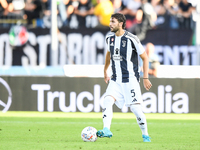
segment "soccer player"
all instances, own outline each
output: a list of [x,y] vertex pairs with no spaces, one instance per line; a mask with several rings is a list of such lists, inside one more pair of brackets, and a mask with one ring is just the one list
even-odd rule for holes
[[[143,69],[144,73],[143,80],[144,86],[148,91],[152,85],[148,78],[148,64],[149,64],[147,55],[143,47],[137,37],[129,32],[125,30],[126,23],[126,19],[124,15],[120,13],[116,13],[111,16],[110,23],[110,29],[113,34],[108,34],[106,38],[107,46],[108,51],[107,51],[104,69],[104,82],[109,83],[106,91],[106,95],[103,102],[103,110],[102,108],[103,116],[103,122],[104,126],[103,130],[97,131],[97,137],[112,137],[113,134],[110,130],[111,122],[113,114],[113,104],[116,103],[117,107],[122,108],[124,104],[131,109],[131,110],[135,115],[137,119],[137,122],[142,132],[142,137],[144,142],[151,142],[147,129],[147,123],[146,118],[142,110],[141,106],[142,100],[141,91],[139,83],[139,79],[138,54],[142,58],[143,62]],[[111,64],[112,75],[111,80],[107,73],[107,69]]]

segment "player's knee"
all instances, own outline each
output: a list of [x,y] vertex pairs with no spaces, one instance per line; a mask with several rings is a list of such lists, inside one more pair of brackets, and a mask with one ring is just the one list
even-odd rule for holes
[[109,104],[112,105],[114,104],[115,100],[112,96],[107,96],[104,98],[103,105],[105,106]]

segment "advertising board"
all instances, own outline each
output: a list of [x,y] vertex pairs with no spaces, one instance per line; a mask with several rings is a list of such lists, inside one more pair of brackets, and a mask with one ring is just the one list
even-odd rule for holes
[[[74,77],[10,77],[0,77],[0,107],[2,111],[39,111],[41,112],[46,111],[51,112],[55,111],[70,112],[101,112],[102,107],[102,103],[105,93],[107,85],[103,80],[103,78]],[[200,113],[200,108],[199,110],[200,103],[199,99],[200,95],[198,88],[200,84],[200,79],[184,79],[178,78],[174,79],[162,78],[150,78],[153,85],[151,90],[147,91],[144,89],[142,81],[140,81],[143,100],[143,111],[146,113]],[[114,106],[114,112],[130,112],[129,108],[124,106],[121,110]],[[7,106],[6,110],[4,108]]]

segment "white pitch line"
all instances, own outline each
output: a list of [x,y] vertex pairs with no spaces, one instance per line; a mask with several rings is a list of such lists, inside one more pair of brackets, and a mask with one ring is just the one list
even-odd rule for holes
[[[10,123],[8,124],[12,123],[25,124],[25,123],[30,124],[30,123],[39,124],[49,124],[53,123],[49,121],[47,122],[41,121],[43,122],[38,121],[40,122],[28,121],[0,121],[0,123]],[[173,123],[169,123],[163,122],[165,123],[160,122],[158,123],[154,123],[148,122],[148,124],[166,124],[170,125],[168,124],[177,125],[198,125],[199,127],[200,123],[177,123],[171,122]],[[57,122],[54,124],[99,124],[103,122],[101,122]],[[137,122],[127,123],[129,122],[112,122],[112,124],[123,124],[128,125],[137,124]]]

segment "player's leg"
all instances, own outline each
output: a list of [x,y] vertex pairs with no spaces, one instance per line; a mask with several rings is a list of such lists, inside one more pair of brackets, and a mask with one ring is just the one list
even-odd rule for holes
[[134,104],[130,106],[131,111],[135,114],[137,122],[142,132],[143,141],[146,142],[151,142],[150,138],[148,134],[147,123],[145,115],[142,110],[142,108],[140,104]]
[[126,106],[129,106],[131,110],[135,115],[137,119],[137,122],[142,132],[143,141],[146,142],[150,142],[150,137],[148,136],[147,125],[146,118],[142,110],[141,104],[142,102],[142,97],[139,83],[136,78],[130,78],[130,82],[125,84],[123,84],[123,91],[125,99],[125,102]]
[[110,80],[110,81],[107,88],[105,97],[103,103],[102,111],[103,117],[103,122],[104,126],[103,130],[101,130],[97,131],[97,136],[100,137],[112,137],[113,134],[112,133],[110,130],[111,123],[113,114],[113,104],[115,103],[118,107],[122,105],[121,99],[123,99],[122,93],[121,92],[121,88],[119,84],[114,81]]
[[105,127],[108,128],[110,130],[111,123],[113,115],[113,105],[115,101],[115,99],[111,96],[106,96],[103,103],[103,109],[102,111],[103,115],[103,119],[104,129]]
[[100,137],[112,137],[113,134],[112,133],[110,130],[111,123],[113,115],[113,105],[115,101],[114,97],[113,97],[109,95],[105,97],[103,103],[103,107],[102,111],[103,117],[103,123],[104,127],[103,130],[101,130],[97,131],[97,136]]

